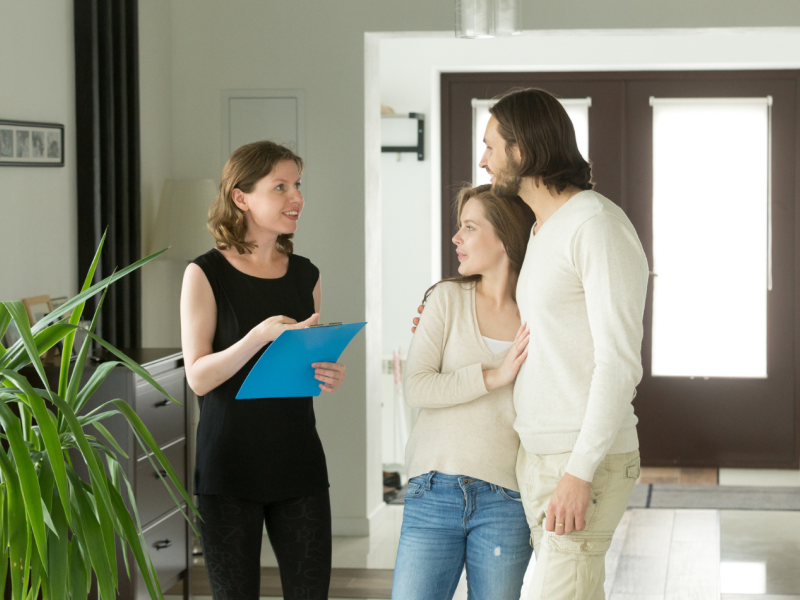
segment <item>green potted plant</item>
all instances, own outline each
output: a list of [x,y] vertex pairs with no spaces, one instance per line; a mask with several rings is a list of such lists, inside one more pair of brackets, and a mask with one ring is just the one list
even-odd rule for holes
[[[147,371],[93,332],[108,286],[165,252],[153,254],[91,285],[105,237],[100,244],[80,293],[31,327],[22,302],[0,302],[0,340],[13,319],[21,338],[7,349],[0,344],[0,544],[0,591],[10,578],[13,600],[34,600],[41,594],[43,600],[86,599],[94,573],[100,599],[114,600],[117,586],[117,564],[116,539],[120,540],[126,570],[131,556],[141,572],[151,599],[164,598],[144,540],[130,483],[117,459],[126,454],[102,423],[108,417],[123,414],[139,443],[167,476],[191,510],[197,512],[175,471],[133,409],[122,399],[114,399],[89,412],[82,409],[113,368],[122,366],[136,373],[168,398],[175,400],[151,377]],[[64,341],[57,390],[48,384],[41,357],[49,348]],[[118,359],[100,364],[81,387],[92,339]],[[102,294],[90,326],[85,329],[78,325],[88,298]],[[70,370],[74,333],[80,329],[87,335]],[[19,370],[29,365],[34,368],[45,389],[36,388]],[[75,470],[74,460],[84,461],[90,481],[81,481]],[[173,499],[182,506],[170,488]]]

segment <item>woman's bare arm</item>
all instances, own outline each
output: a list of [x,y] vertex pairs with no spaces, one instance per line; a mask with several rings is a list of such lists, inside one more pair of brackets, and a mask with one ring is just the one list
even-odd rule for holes
[[312,293],[314,301],[315,309],[315,313],[321,313],[321,276],[320,276],[314,288]]
[[195,264],[190,264],[185,271],[181,295],[181,337],[187,380],[190,387],[197,395],[202,396],[218,386],[239,371],[262,346],[249,334],[241,340],[224,351],[213,353],[212,346],[217,320],[217,307],[211,286],[201,268]]
[[275,339],[286,329],[298,329],[317,323],[319,315],[315,313],[308,319],[300,323],[285,316],[270,317],[255,327],[238,342],[220,352],[213,352],[212,344],[215,333],[217,318],[217,308],[211,287],[201,267],[190,263],[185,272],[181,296],[181,316],[182,344],[187,380],[190,387],[196,394],[201,396],[216,388],[235,374],[264,346]]

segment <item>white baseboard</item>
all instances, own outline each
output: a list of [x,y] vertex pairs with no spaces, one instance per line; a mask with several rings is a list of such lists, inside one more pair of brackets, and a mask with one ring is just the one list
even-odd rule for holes
[[334,517],[332,520],[332,533],[335,536],[352,537],[364,537],[368,536],[378,528],[384,521],[388,514],[385,503],[381,502],[372,512],[368,517]]

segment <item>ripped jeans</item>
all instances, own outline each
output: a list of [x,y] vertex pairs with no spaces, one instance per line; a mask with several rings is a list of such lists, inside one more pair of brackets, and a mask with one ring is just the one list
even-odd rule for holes
[[585,530],[559,536],[544,529],[549,500],[565,472],[571,453],[548,455],[528,454],[520,444],[516,470],[536,557],[536,564],[528,595],[524,600],[604,600],[605,558],[615,531],[625,512],[640,470],[639,451],[606,455],[596,470],[591,486],[590,501],[585,518]]
[[469,600],[519,600],[523,578],[532,553],[529,541],[529,532],[519,493],[472,477],[433,472],[410,479],[406,494],[402,528],[394,574],[392,598],[396,600],[451,600],[466,564]]

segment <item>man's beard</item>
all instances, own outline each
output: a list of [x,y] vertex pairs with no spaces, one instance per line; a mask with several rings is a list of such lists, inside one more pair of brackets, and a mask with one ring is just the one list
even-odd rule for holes
[[492,190],[494,194],[500,197],[509,198],[514,196],[518,196],[521,185],[522,178],[518,174],[520,165],[515,162],[513,156],[508,156],[505,168],[494,173],[495,180],[492,186]]

